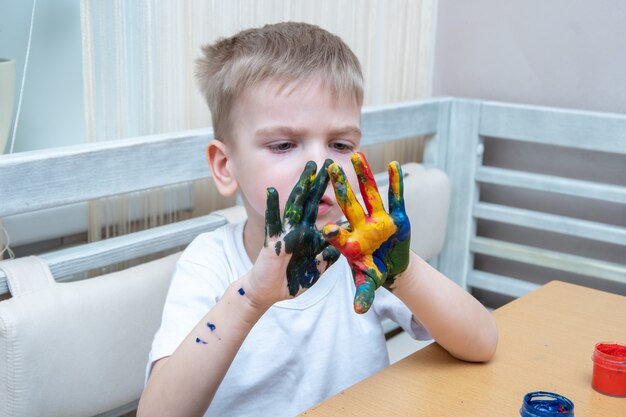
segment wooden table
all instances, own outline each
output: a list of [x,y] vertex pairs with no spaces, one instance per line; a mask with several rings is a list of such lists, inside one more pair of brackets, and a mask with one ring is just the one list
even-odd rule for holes
[[597,393],[591,386],[593,364],[591,358],[596,343],[603,341],[626,342],[626,297],[557,281],[554,281],[494,311],[499,329],[499,341],[497,353],[490,363],[482,364],[464,363],[453,358],[436,343],[421,350],[351,387],[302,414],[304,416],[434,416],[498,416],[518,416],[523,397],[527,392],[544,390],[562,394],[574,402],[576,416],[605,417],[626,417],[626,398],[616,398]]

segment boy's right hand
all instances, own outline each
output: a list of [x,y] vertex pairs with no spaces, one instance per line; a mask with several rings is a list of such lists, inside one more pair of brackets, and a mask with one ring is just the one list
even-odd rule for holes
[[327,240],[345,256],[352,270],[356,288],[354,303],[354,310],[360,314],[367,312],[373,303],[376,289],[383,285],[389,289],[397,276],[408,268],[410,256],[410,222],[404,207],[403,186],[403,176],[400,164],[394,161],[389,164],[389,213],[386,212],[373,175],[365,156],[357,151],[351,158],[359,182],[359,186],[367,211],[363,210],[346,178],[345,174],[340,166],[333,164],[329,167],[329,172],[338,203],[350,224],[349,228],[330,223],[323,228],[322,232]]
[[278,191],[272,187],[267,189],[267,201],[265,217],[265,238],[264,245],[249,276],[249,284],[254,293],[255,304],[267,307],[278,301],[294,297],[303,292],[317,282],[321,274],[337,260],[340,254],[338,250],[328,244],[315,225],[319,203],[327,187],[329,180],[327,169],[333,160],[327,159],[316,177],[316,164],[312,160],[307,163],[297,183],[292,190],[286,204],[282,220],[280,215]]

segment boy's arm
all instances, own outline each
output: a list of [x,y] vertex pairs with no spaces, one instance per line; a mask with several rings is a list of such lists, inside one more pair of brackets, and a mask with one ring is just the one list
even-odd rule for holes
[[470,294],[454,282],[438,271],[417,255],[411,251],[408,269],[397,276],[390,289],[412,311],[414,319],[423,325],[435,340],[452,355],[459,359],[479,362],[491,360],[495,352],[498,338],[498,332],[495,320],[488,310]]
[[248,285],[246,276],[230,285],[221,299],[217,303],[189,334],[171,356],[162,359],[155,363],[139,404],[137,416],[200,416],[204,414],[236,354],[253,326],[269,307],[262,307],[251,303],[245,292]]
[[436,341],[457,358],[470,361],[487,361],[493,356],[497,342],[497,330],[494,319],[478,301],[463,289],[433,268],[410,250],[410,223],[404,207],[403,190],[403,178],[400,165],[396,162],[389,163],[389,214],[385,210],[373,176],[364,155],[358,152],[351,157],[359,182],[359,186],[367,211],[360,206],[341,168],[335,164],[330,166],[329,171],[337,200],[351,225],[350,229],[334,224],[327,224],[323,229],[324,237],[346,257],[352,269],[356,287],[354,305],[356,313],[363,313],[369,309],[374,299],[374,291],[383,285],[391,289],[411,310],[416,321],[420,322],[430,333]]
[[[155,365],[140,400],[137,416],[199,416],[205,413],[233,360],[251,329],[262,315],[275,303],[298,295],[315,283],[322,272],[340,255],[327,244],[315,226],[317,208],[328,183],[327,166],[333,161],[327,160],[317,176],[315,162],[308,163],[287,201],[283,221],[280,216],[278,194],[274,188],[267,189],[267,205],[265,217],[265,242],[251,270],[245,275],[230,285],[217,303],[194,328],[171,356],[159,360]],[[324,262],[316,259],[321,253],[324,257]]]

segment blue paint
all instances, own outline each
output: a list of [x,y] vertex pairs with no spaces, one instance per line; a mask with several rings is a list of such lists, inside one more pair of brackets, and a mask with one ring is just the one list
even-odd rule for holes
[[245,293],[244,289],[242,288],[241,288],[238,290],[239,294],[243,296]]
[[568,399],[561,395],[549,392],[541,391],[527,393],[524,397],[523,403],[519,413],[523,417],[549,417],[574,416],[574,404]]
[[199,338],[196,338],[196,343],[203,344],[205,345],[209,343],[208,342],[203,340]]
[[209,327],[209,329],[213,332],[216,328],[217,327],[213,324],[209,322],[207,322],[207,327]]

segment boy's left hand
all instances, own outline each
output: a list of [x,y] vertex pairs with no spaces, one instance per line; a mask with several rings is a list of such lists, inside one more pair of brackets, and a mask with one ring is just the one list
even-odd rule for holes
[[335,162],[329,166],[329,173],[338,203],[350,224],[350,228],[343,228],[333,223],[327,224],[322,231],[325,239],[346,257],[351,267],[356,287],[356,293],[354,301],[354,308],[357,313],[366,313],[373,303],[375,290],[384,284],[388,288],[393,282],[396,276],[407,268],[409,262],[410,242],[410,223],[404,208],[402,171],[398,162],[391,162],[388,167],[389,177],[389,214],[385,210],[370,168],[363,154],[358,152],[352,156],[351,160],[358,177],[360,190],[367,209],[367,214],[356,199],[342,169]]
[[282,250],[291,256],[286,269],[287,284],[289,293],[292,297],[313,285],[324,271],[338,259],[340,253],[325,241],[321,233],[315,226],[318,212],[318,205],[327,187],[329,179],[327,169],[333,160],[327,159],[316,176],[316,165],[312,160],[307,163],[298,181],[287,200],[282,221],[280,217],[278,194],[275,189],[268,189],[268,195],[266,211],[266,240],[264,246],[268,246],[268,240],[274,240],[273,244],[277,257]]

